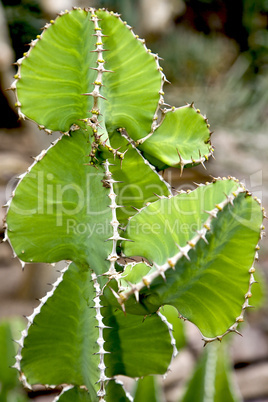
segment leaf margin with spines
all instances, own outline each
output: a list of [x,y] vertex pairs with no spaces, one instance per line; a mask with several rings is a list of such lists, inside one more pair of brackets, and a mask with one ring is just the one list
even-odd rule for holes
[[[122,290],[122,286],[117,293],[114,289],[113,294],[119,303],[127,311],[127,304],[132,295],[135,295],[136,300],[138,301],[140,291],[146,288],[146,285],[149,288],[154,279],[162,277],[165,281],[165,272],[170,269],[174,269],[175,265],[180,258],[187,256],[189,251],[202,239],[204,239],[206,233],[210,227],[210,224],[213,218],[224,208],[225,204],[232,204],[233,201],[241,192],[248,196],[252,196],[247,191],[242,183],[241,185],[238,180],[229,177],[228,180],[235,180],[238,184],[238,189],[230,195],[226,195],[226,199],[221,203],[217,204],[213,211],[208,211],[209,217],[204,226],[204,230],[188,242],[184,249],[182,247],[177,255],[170,258],[164,265],[160,266],[154,263],[156,266],[155,272],[151,270],[148,274],[141,278],[140,282],[134,284],[130,282],[128,289]],[[232,325],[223,333],[214,337],[208,337],[201,334],[205,344],[217,340],[221,340],[223,336],[224,336],[231,332],[239,333],[237,329],[239,323],[244,320],[243,316],[246,309],[251,307],[248,302],[251,295],[251,287],[255,281],[254,276],[255,269],[253,264],[249,270],[249,281],[248,290],[245,295],[245,301],[242,305],[241,314],[236,319],[234,324]],[[259,247],[256,245],[255,252],[255,258],[256,258]],[[254,197],[254,200],[260,205],[260,201]],[[262,215],[263,216],[264,211],[261,207]],[[185,317],[181,316],[181,318],[186,319]],[[263,229],[261,225],[260,230]],[[219,180],[219,178],[213,180]],[[137,314],[143,314],[141,312]]]

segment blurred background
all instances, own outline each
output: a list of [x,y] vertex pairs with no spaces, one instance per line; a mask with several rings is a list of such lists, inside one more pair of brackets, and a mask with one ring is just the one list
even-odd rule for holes
[[[17,181],[16,176],[24,172],[31,163],[31,157],[36,155],[52,141],[31,122],[19,122],[14,104],[15,100],[11,91],[6,91],[12,82],[16,69],[12,64],[28,49],[27,44],[38,34],[47,21],[55,17],[57,13],[73,6],[90,7],[103,7],[119,12],[139,36],[145,38],[147,46],[163,58],[161,65],[172,86],[165,85],[165,99],[168,104],[179,106],[193,102],[208,118],[213,132],[212,143],[215,147],[215,160],[211,159],[206,165],[207,171],[201,166],[185,170],[181,178],[175,169],[166,171],[165,176],[177,189],[193,188],[193,182],[211,181],[211,176],[235,176],[246,184],[247,188],[260,198],[264,207],[268,210],[268,0],[99,0],[94,1],[70,0],[2,0],[0,4],[0,204],[5,204]],[[265,288],[268,278],[268,240],[264,238],[261,244],[258,267],[259,291],[262,295],[261,307],[248,315],[248,321],[242,328],[243,338],[233,336],[233,362],[240,391],[244,401],[268,401],[268,309]],[[51,288],[50,284],[56,277],[55,268],[44,264],[27,265],[23,273],[18,261],[12,258],[12,253],[8,244],[2,243],[0,247],[0,321],[29,314],[38,303],[36,299],[41,297]],[[177,402],[190,375],[195,361],[203,346],[199,333],[192,325],[186,325],[188,347],[181,352],[176,360],[173,371],[167,378],[163,385],[168,402]],[[45,402],[53,399],[48,390],[38,389],[25,397]],[[3,207],[0,213],[0,235],[3,239],[3,221],[5,211]],[[14,338],[19,338],[18,326],[25,324],[14,324]]]

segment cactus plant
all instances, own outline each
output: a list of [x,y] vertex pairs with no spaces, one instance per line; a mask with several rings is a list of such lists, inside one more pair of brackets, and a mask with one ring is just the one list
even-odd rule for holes
[[210,183],[200,185],[193,191],[172,194],[172,189],[159,172],[167,167],[187,168],[206,162],[213,152],[208,121],[192,103],[178,108],[165,105],[163,88],[166,78],[159,63],[159,59],[118,15],[103,9],[75,9],[64,12],[44,27],[43,33],[30,43],[30,48],[17,63],[18,70],[11,88],[15,93],[19,116],[35,121],[47,134],[60,130],[61,135],[48,149],[41,152],[27,172],[23,174],[8,204],[5,236],[22,264],[34,262],[55,263],[62,260],[68,261],[51,291],[40,300],[40,304],[28,318],[27,328],[23,330],[15,365],[26,388],[38,383],[54,386],[65,384],[57,401],[125,401],[131,399],[115,377],[120,374],[133,377],[167,373],[172,358],[177,352],[172,326],[160,308],[165,305],[173,306],[172,313],[197,325],[206,344],[231,332],[238,332],[237,327],[249,305],[255,269],[253,265],[262,229],[263,211],[259,202],[235,178],[216,178]]

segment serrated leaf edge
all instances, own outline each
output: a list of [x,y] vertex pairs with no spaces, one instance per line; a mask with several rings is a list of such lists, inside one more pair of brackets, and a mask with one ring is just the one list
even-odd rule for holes
[[103,164],[105,169],[105,178],[104,180],[110,190],[108,196],[112,202],[109,206],[112,212],[112,219],[110,223],[113,229],[113,236],[106,240],[112,240],[112,250],[107,259],[110,263],[109,269],[104,275],[108,276],[110,279],[115,278],[116,280],[118,274],[115,268],[115,264],[119,258],[116,250],[118,241],[120,240],[124,240],[120,235],[118,229],[120,224],[117,217],[116,209],[120,207],[116,202],[116,198],[117,196],[114,191],[114,184],[116,181],[112,178],[112,174],[109,169],[110,163],[107,159]]
[[58,396],[55,397],[52,402],[56,402],[59,401],[60,397],[66,392],[74,388],[74,386],[72,385],[66,385],[68,386],[64,386],[61,392]]
[[[18,187],[24,178],[25,177],[30,173],[34,166],[46,156],[47,152],[57,144],[62,138],[64,134],[63,134],[53,142],[51,144],[46,150],[42,150],[36,157],[33,157],[34,161],[22,175],[21,173],[18,177],[18,182],[16,186],[12,192],[10,199],[7,202],[3,207],[7,207],[4,220],[4,235],[3,242],[8,242],[11,248],[13,255],[14,258],[18,258],[19,262],[24,270],[25,265],[31,263],[31,260],[30,262],[26,262],[19,258],[14,249],[8,235],[8,231],[12,232],[12,228],[9,228],[6,219],[13,199],[16,194],[16,191]],[[23,249],[21,254],[25,253]]]
[[133,402],[134,400],[134,399],[130,393],[126,391],[125,386],[124,388],[124,383],[121,381],[117,379],[114,379],[115,383],[118,385],[122,386],[122,387],[125,392],[126,396],[130,402]]
[[[122,20],[120,14],[112,12],[109,12],[109,14],[114,16],[118,18],[121,22],[123,24],[127,27],[132,34],[134,38],[140,42],[143,46],[147,54],[149,54],[155,61],[157,70],[159,71],[161,78],[161,82],[159,90],[159,100],[156,109],[154,113],[152,122],[151,127],[151,132],[144,138],[147,138],[153,134],[158,125],[157,120],[158,122],[158,114],[161,110],[161,107],[165,105],[164,97],[164,93],[163,89],[165,82],[169,83],[163,71],[163,69],[160,65],[160,61],[161,59],[158,54],[153,53],[146,45],[145,39],[140,38],[133,30],[133,29],[134,28],[127,24],[127,22]],[[105,9],[103,9],[103,11],[108,11]]]
[[167,319],[159,310],[156,314],[160,317],[161,321],[167,326],[171,340],[171,344],[173,348],[173,351],[171,361],[169,366],[168,366],[166,374],[164,374],[163,378],[165,379],[167,375],[170,370],[172,360],[177,356],[178,352],[176,345],[176,341],[173,335],[173,326]]
[[[228,204],[232,205],[235,198],[241,193],[251,196],[251,195],[245,188],[243,184],[233,177],[228,177],[228,179],[224,178],[220,178],[214,179],[213,183],[218,180],[233,180],[238,183],[238,188],[230,194],[225,196],[226,198],[220,203],[215,205],[215,208],[209,211],[205,211],[209,216],[203,225],[202,229],[198,231],[196,235],[183,247],[177,246],[179,248],[179,252],[175,255],[167,260],[163,265],[153,264],[156,270],[147,275],[144,276],[141,281],[136,284],[131,284],[130,289],[122,290],[117,293],[114,290],[113,293],[124,312],[125,310],[125,302],[133,295],[135,295],[137,301],[139,301],[139,293],[145,286],[149,288],[153,280],[161,276],[166,281],[165,272],[169,269],[175,269],[175,266],[179,260],[183,257],[189,258],[188,253],[202,239],[207,242],[206,237],[206,233],[210,230],[210,226],[213,219],[217,217],[218,213]],[[245,295],[245,301],[242,306],[241,313],[236,319],[235,323],[226,330],[223,334],[210,338],[204,336],[201,332],[202,339],[205,345],[216,340],[221,341],[224,336],[231,332],[235,332],[241,335],[237,328],[239,324],[244,321],[244,313],[246,309],[251,307],[249,304],[249,298],[252,296],[251,291],[252,284],[256,282],[254,276],[255,269],[253,264],[258,257],[259,246],[257,244],[254,261],[251,268],[249,270],[249,285],[247,293]],[[254,196],[254,200],[260,205],[260,201]],[[265,228],[261,224],[260,231],[260,239],[261,237],[261,230]],[[187,321],[187,319],[179,314],[179,317]],[[263,217],[264,215],[264,209],[262,208]],[[147,207],[143,207],[139,212],[143,209]]]
[[99,351],[95,354],[98,354],[100,359],[98,366],[100,375],[99,376],[98,385],[99,383],[99,390],[97,391],[97,395],[99,398],[99,402],[105,402],[104,398],[106,394],[106,386],[107,382],[111,380],[111,378],[107,377],[105,373],[106,367],[104,360],[104,355],[111,352],[105,350],[104,347],[105,339],[104,341],[103,332],[104,328],[110,328],[105,326],[102,320],[103,318],[101,311],[102,306],[100,301],[100,297],[102,293],[102,291],[97,279],[97,275],[93,272],[91,276],[96,293],[94,300],[94,307],[96,311],[96,315],[95,317],[98,322],[98,327],[99,335],[97,341],[99,347]]
[[205,116],[200,113],[200,110],[195,108],[194,103],[192,103],[185,106],[177,107],[173,107],[166,109],[161,110],[161,118],[159,123],[155,126],[154,131],[147,135],[147,136],[140,139],[135,142],[135,145],[138,146],[142,145],[143,143],[153,135],[155,130],[160,127],[164,120],[167,113],[174,112],[177,110],[184,108],[192,108],[198,114],[203,118],[209,132],[209,139],[207,140],[209,145],[208,148],[209,150],[207,155],[202,155],[199,149],[199,158],[193,159],[194,158],[188,159],[184,159],[177,148],[178,158],[178,164],[175,166],[180,166],[181,172],[181,175],[185,166],[193,166],[199,164],[201,164],[206,170],[205,163],[211,155],[213,158],[214,149],[210,142],[210,140],[212,133],[209,129],[210,125],[208,124],[208,120]]
[[[63,279],[64,273],[68,270],[70,263],[59,272],[61,273],[57,280],[52,284],[52,288],[44,297],[40,299],[40,304],[34,309],[32,314],[26,317],[27,321],[27,325],[25,329],[21,333],[21,337],[19,340],[15,341],[19,346],[17,354],[15,357],[16,362],[12,367],[18,370],[19,374],[19,378],[25,388],[32,389],[32,388],[25,375],[21,369],[21,365],[22,355],[21,353],[24,346],[24,341],[28,334],[29,329],[33,323],[34,319],[40,312],[42,308],[45,304],[53,295],[56,289]],[[57,385],[46,384],[47,387],[51,388],[55,388]]]
[[132,147],[134,149],[135,149],[138,154],[142,159],[145,164],[151,168],[151,169],[165,185],[167,188],[170,194],[171,196],[172,194],[172,188],[170,184],[158,173],[154,165],[153,165],[143,156],[141,151],[136,147],[135,141],[130,138],[125,130],[126,129],[118,129],[118,130],[124,139],[125,138]]
[[[19,119],[24,120],[26,119],[33,122],[37,124],[39,128],[44,130],[47,134],[52,134],[52,130],[49,129],[42,125],[40,125],[33,120],[26,116],[21,110],[21,103],[19,100],[17,92],[17,84],[18,82],[21,78],[21,66],[23,61],[27,58],[28,58],[32,50],[40,40],[41,40],[44,33],[49,27],[55,23],[55,20],[51,20],[50,23],[46,23],[42,30],[41,34],[37,35],[36,39],[32,40],[29,44],[29,48],[28,51],[23,54],[23,56],[14,63],[18,68],[17,72],[14,77],[15,79],[11,85],[9,89],[13,91],[15,96],[15,106],[16,108],[17,106]],[[67,10],[63,12],[60,12],[56,18],[56,20],[62,16],[69,13],[69,11]]]

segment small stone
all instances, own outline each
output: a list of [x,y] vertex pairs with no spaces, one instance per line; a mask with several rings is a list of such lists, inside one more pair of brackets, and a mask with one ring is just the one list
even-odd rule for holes
[[267,402],[268,392],[268,362],[263,362],[265,363],[254,364],[241,369],[236,370],[236,375],[238,386],[242,395],[244,401],[249,399],[256,400],[260,398],[264,398]]

